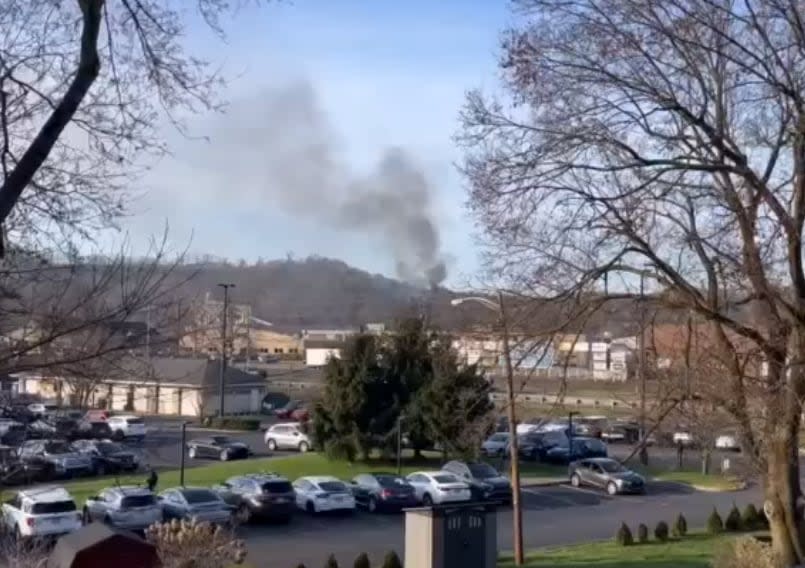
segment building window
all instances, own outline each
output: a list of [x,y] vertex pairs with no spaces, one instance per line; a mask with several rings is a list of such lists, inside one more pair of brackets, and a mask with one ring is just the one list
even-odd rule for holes
[[298,354],[298,349],[296,348],[289,348],[289,353],[294,354]]
[[263,353],[267,353],[270,351],[266,348],[260,348],[260,352]]
[[275,348],[274,351],[275,354],[282,354],[284,353],[284,349],[282,348]]

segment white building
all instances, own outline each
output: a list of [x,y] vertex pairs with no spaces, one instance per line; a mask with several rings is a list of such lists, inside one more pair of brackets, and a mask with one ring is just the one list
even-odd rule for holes
[[341,358],[342,352],[345,346],[345,341],[335,340],[308,340],[306,339],[304,343],[305,353],[305,362],[308,367],[320,367],[325,365],[329,359],[333,357],[337,358]]

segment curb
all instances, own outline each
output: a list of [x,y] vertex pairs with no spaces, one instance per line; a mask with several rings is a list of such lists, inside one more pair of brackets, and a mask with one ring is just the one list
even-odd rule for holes
[[557,486],[564,484],[568,482],[568,478],[544,478],[534,477],[530,478],[526,477],[522,477],[520,481],[523,487]]

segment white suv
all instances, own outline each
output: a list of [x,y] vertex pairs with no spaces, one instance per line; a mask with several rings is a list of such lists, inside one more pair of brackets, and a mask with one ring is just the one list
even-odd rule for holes
[[121,415],[117,416],[111,416],[106,420],[112,432],[114,439],[118,440],[122,440],[126,438],[134,438],[142,441],[146,434],[146,427],[143,419],[137,416],[129,415]]
[[309,436],[302,431],[302,427],[300,423],[280,423],[272,426],[266,431],[264,440],[269,450],[273,451],[277,449],[290,449],[297,450],[304,453],[310,450],[312,444]]
[[76,504],[71,495],[63,487],[37,487],[17,492],[10,500],[3,503],[2,508],[3,523],[7,530],[14,534],[18,538],[27,538],[51,536],[69,533],[82,527],[82,515],[77,510]]

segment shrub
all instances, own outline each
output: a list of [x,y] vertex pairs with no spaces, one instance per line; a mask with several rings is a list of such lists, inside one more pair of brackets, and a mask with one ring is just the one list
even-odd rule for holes
[[687,533],[687,522],[684,516],[680,513],[677,517],[673,526],[672,531],[672,536],[679,538],[684,537]]
[[759,513],[753,503],[748,503],[741,514],[743,527],[747,530],[757,530],[762,528],[762,522],[759,517],[761,513]]
[[330,554],[326,562],[325,563],[324,568],[339,568],[338,563],[336,559],[333,554]]
[[253,418],[227,417],[213,417],[204,420],[203,424],[208,427],[215,429],[231,430],[250,431],[256,431],[260,429],[260,420]]
[[364,552],[357,557],[354,562],[354,568],[371,568],[369,559],[366,553]]
[[626,523],[622,523],[617,532],[615,537],[616,543],[622,546],[631,546],[634,542],[632,534],[629,528]]
[[771,545],[750,536],[726,540],[717,547],[711,564],[712,568],[774,568],[773,557]]
[[638,542],[642,544],[647,543],[649,539],[649,534],[647,525],[641,523],[638,527],[637,532]]
[[398,556],[395,551],[389,551],[386,555],[383,563],[381,568],[403,568],[402,562]]
[[718,512],[714,507],[712,512],[707,520],[706,527],[707,533],[713,535],[721,533],[724,529],[724,525],[721,517]]
[[667,541],[669,536],[669,528],[666,522],[660,520],[657,524],[654,530],[654,534],[656,539],[661,542]]
[[235,538],[231,532],[225,530],[220,526],[215,526],[193,519],[179,521],[175,519],[170,522],[153,524],[145,532],[146,539],[155,546],[164,568],[204,568],[210,566],[226,566],[243,563],[246,556],[246,549],[243,541]]
[[738,532],[743,529],[743,525],[741,516],[740,512],[734,503],[733,506],[724,522],[724,527],[726,531],[731,532]]

